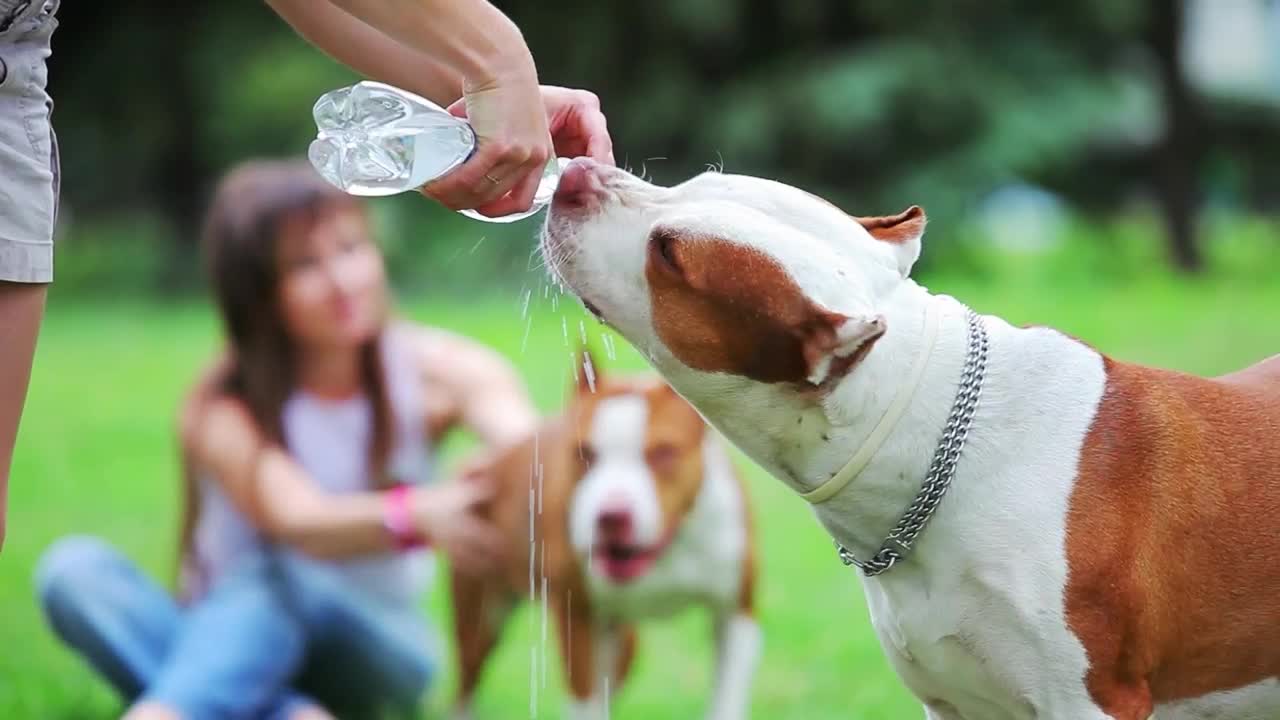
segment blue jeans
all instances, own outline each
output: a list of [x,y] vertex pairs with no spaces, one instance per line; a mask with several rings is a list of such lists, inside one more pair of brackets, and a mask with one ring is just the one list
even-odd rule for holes
[[416,612],[385,607],[327,572],[323,564],[286,552],[254,555],[217,580],[206,596],[189,607],[182,607],[121,554],[102,541],[86,537],[70,537],[57,541],[40,560],[36,583],[42,607],[57,634],[88,661],[129,703],[146,700],[164,703],[190,720],[282,718],[305,703],[317,703],[343,719],[413,715],[434,671],[434,652],[427,628]]

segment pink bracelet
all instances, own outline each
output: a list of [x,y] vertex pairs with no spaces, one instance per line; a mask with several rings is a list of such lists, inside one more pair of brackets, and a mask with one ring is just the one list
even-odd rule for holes
[[409,505],[410,485],[398,484],[390,488],[384,495],[384,525],[395,540],[397,549],[404,551],[424,547],[429,543],[426,537],[416,526]]

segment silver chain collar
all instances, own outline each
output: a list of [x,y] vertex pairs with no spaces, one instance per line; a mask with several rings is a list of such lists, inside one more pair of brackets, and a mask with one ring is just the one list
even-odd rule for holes
[[888,570],[909,554],[915,541],[932,517],[954,478],[957,463],[966,441],[984,383],[988,348],[988,337],[984,322],[971,309],[967,309],[966,316],[968,326],[967,353],[958,390],[942,436],[920,491],[874,556],[866,561],[859,560],[839,542],[835,543],[840,558],[846,566],[855,565],[868,577],[878,575]]

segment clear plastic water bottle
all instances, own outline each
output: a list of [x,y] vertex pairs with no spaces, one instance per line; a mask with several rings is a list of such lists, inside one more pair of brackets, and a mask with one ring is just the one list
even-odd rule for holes
[[[346,192],[362,196],[383,196],[412,191],[462,165],[476,149],[476,136],[470,125],[429,100],[399,88],[373,81],[364,81],[328,92],[318,99],[312,110],[318,135],[310,145],[308,155],[310,162],[327,181]],[[554,158],[548,163],[529,211],[499,217],[489,217],[470,210],[460,211],[470,217],[489,222],[511,222],[531,216],[549,203],[559,179],[560,169],[564,161]]]

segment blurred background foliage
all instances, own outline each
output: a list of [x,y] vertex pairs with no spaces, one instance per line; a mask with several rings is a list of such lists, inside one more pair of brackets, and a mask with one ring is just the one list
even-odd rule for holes
[[[923,274],[940,266],[989,273],[984,246],[1026,252],[1070,245],[1072,265],[1054,269],[1085,274],[1140,272],[1159,262],[1193,274],[1233,261],[1235,277],[1268,280],[1275,267],[1275,241],[1251,219],[1269,217],[1280,199],[1280,6],[1273,0],[1081,0],[1070,3],[1006,0],[659,0],[648,3],[499,1],[526,34],[544,82],[593,89],[604,101],[620,162],[663,183],[676,183],[708,167],[772,177],[807,188],[858,214],[883,214],[921,203],[932,217]],[[202,286],[195,244],[199,218],[219,172],[249,156],[301,154],[314,133],[309,107],[320,93],[359,78],[307,44],[260,2],[66,3],[50,72],[66,179],[56,292],[186,292]],[[530,255],[537,219],[507,227],[481,225],[408,195],[374,203],[399,283],[444,293],[524,283],[537,262]],[[1228,247],[1240,235],[1262,243],[1242,256]]]

